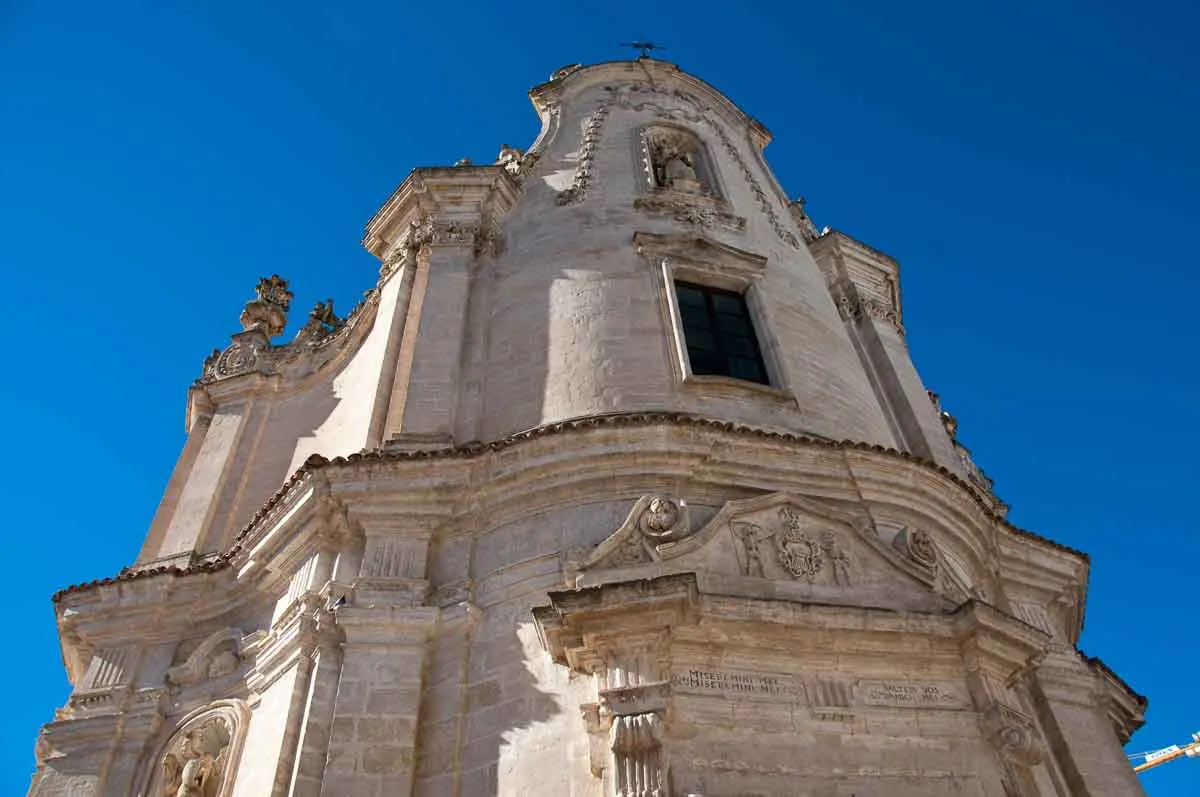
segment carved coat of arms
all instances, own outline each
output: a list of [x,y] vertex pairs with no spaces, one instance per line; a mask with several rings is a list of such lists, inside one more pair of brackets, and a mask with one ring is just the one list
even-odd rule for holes
[[757,577],[768,576],[763,556],[770,556],[783,571],[794,578],[843,585],[849,584],[849,558],[839,543],[837,534],[830,529],[821,530],[806,528],[802,517],[789,505],[778,510],[778,522],[768,527],[749,522],[730,522],[730,531],[741,547],[741,564],[743,575]]

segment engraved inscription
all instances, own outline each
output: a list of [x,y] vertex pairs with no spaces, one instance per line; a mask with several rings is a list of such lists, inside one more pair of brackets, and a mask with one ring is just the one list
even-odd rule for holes
[[804,698],[804,692],[796,686],[788,676],[708,670],[688,669],[690,670],[673,673],[672,682],[674,687],[682,690],[706,692],[718,692],[736,695],[775,697],[789,697],[796,700]]
[[883,682],[861,682],[859,691],[864,705],[875,706],[925,708],[957,708],[962,706],[962,700],[953,690],[943,685],[931,684],[918,684]]

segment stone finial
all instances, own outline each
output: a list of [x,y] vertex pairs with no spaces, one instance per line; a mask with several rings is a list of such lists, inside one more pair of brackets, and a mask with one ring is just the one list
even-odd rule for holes
[[928,389],[927,394],[934,406],[948,434],[952,440],[956,440],[956,436],[958,425],[957,418],[944,409],[941,404],[939,395]]
[[806,206],[807,198],[801,197],[789,203],[789,210],[793,219],[800,229],[805,242],[810,243],[818,239],[824,232],[819,232],[815,224],[807,212]]
[[268,278],[260,278],[256,290],[256,298],[247,303],[239,319],[245,331],[259,330],[269,338],[276,337],[282,333],[287,323],[287,315],[293,295],[288,289],[288,282],[276,274]]
[[501,144],[500,150],[496,160],[495,165],[500,165],[508,172],[515,177],[519,175],[521,171],[524,154],[519,148],[512,147],[506,144]]
[[332,298],[322,302],[318,302],[310,312],[306,323],[297,334],[297,339],[312,342],[320,341],[345,325],[345,320],[338,317],[334,312]]

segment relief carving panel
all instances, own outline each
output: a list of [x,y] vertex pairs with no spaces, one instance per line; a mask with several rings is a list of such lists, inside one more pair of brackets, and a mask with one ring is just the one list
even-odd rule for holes
[[152,774],[152,781],[148,794],[154,797],[224,797],[232,791],[233,775],[240,746],[238,737],[241,725],[241,715],[237,706],[230,704],[208,710],[183,723],[169,739],[157,760],[157,771]]

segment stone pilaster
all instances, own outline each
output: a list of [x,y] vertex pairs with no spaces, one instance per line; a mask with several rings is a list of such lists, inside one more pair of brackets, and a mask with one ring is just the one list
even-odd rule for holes
[[960,616],[960,643],[971,697],[978,711],[984,737],[996,754],[1003,780],[999,788],[1015,797],[1041,797],[1054,794],[1045,790],[1049,775],[1044,764],[1046,750],[1043,736],[1030,708],[1028,696],[1015,685],[1020,676],[1031,668],[1044,652],[1049,642],[1047,635],[1013,619],[990,606],[972,601],[965,608]]
[[415,765],[417,725],[429,636],[437,618],[437,609],[424,607],[408,608],[397,607],[369,608],[346,606],[337,611],[337,624],[345,635],[340,681],[335,701],[328,755],[320,794],[329,797],[350,797],[385,794],[403,797],[412,794]]
[[1070,793],[1078,797],[1125,797],[1144,794],[1136,775],[1128,764],[1119,739],[1107,715],[1104,685],[1073,650],[1057,649],[1046,657],[1028,679],[1038,716],[1046,732],[1050,746],[1067,782]]

